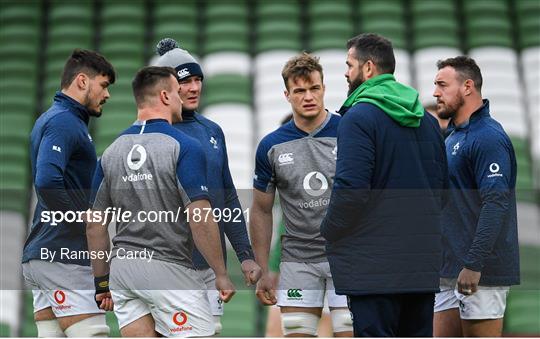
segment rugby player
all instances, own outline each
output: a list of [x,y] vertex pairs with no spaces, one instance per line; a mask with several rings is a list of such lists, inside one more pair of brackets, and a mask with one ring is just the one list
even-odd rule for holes
[[[234,294],[234,288],[226,273],[219,237],[219,229],[212,216],[204,213],[210,207],[206,176],[206,163],[204,153],[199,142],[170,126],[173,119],[180,120],[182,103],[179,84],[174,69],[167,67],[145,67],[137,73],[132,83],[133,91],[138,111],[138,122],[126,130],[106,149],[98,164],[94,181],[95,196],[93,211],[105,211],[109,206],[133,213],[134,218],[116,224],[116,235],[113,240],[113,260],[110,264],[104,259],[92,260],[97,294],[96,299],[107,297],[111,293],[115,311],[123,336],[176,336],[185,337],[214,335],[215,327],[203,281],[193,266],[192,259],[193,241],[216,275],[215,286],[222,301],[227,302]],[[108,220],[88,222],[87,234],[89,251],[109,251]],[[122,260],[114,255],[121,248],[138,251],[148,249],[155,252],[152,262],[142,259]],[[140,211],[175,211],[178,219],[166,219],[153,222],[136,218]],[[136,174],[137,180],[128,180],[130,174]],[[110,293],[108,291],[110,270]]]
[[[257,285],[257,296],[264,305],[278,304],[282,313],[283,332],[285,336],[317,336],[317,329],[326,294],[331,312],[334,336],[352,336],[352,323],[345,296],[336,296],[324,245],[324,239],[320,236],[319,226],[326,212],[335,171],[337,127],[341,117],[324,109],[324,94],[323,71],[318,59],[308,54],[304,53],[289,60],[283,68],[282,75],[285,85],[285,99],[290,102],[293,113],[293,119],[262,139],[257,148],[255,170],[253,203],[250,216],[250,232],[257,262],[262,267],[263,275]],[[279,283],[277,294],[268,270],[268,261],[272,231],[272,210],[277,189],[285,223],[285,234],[281,237],[282,245]]]

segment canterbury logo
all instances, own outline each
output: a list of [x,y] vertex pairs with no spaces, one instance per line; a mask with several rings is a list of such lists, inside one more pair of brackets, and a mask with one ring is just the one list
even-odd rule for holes
[[302,298],[302,294],[300,292],[303,290],[301,289],[289,289],[288,291],[287,289],[287,294],[288,298]]
[[190,73],[187,68],[184,68],[180,70],[177,73],[178,77],[180,78],[184,78],[191,75],[190,74]]

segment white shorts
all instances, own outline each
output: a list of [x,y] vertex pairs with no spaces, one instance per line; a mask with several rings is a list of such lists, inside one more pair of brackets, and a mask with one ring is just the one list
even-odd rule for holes
[[[123,260],[113,259],[111,264],[110,281],[110,287],[114,305],[114,311],[121,328],[150,313],[155,321],[155,330],[166,337],[178,337],[211,336],[215,333],[213,319],[203,283],[197,271],[183,266],[158,260],[152,260],[149,264],[148,260]],[[153,285],[156,289],[146,288]],[[167,288],[173,286],[178,289]]]
[[282,262],[280,265],[280,273],[279,284],[277,292],[277,306],[302,307],[324,307],[325,294],[329,305],[328,306],[334,308],[343,307],[347,307],[347,300],[345,295],[336,295],[334,286],[328,262],[310,263]]
[[471,295],[464,295],[458,292],[457,287],[457,279],[451,279],[441,278],[440,283],[441,292],[437,293],[435,297],[435,303],[434,312],[439,312],[454,308],[459,308],[460,318],[467,320],[492,319],[499,319],[504,317],[506,305],[506,300],[509,290],[509,286],[478,286],[478,291]]
[[199,270],[197,271],[201,274],[201,278],[206,286],[205,292],[206,292],[208,300],[210,304],[211,312],[213,316],[223,316],[224,311],[223,306],[223,301],[219,298],[219,293],[216,289],[215,284],[216,279],[214,271],[210,268]]
[[61,317],[86,314],[106,313],[98,308],[95,299],[95,294],[94,279],[91,267],[38,260],[31,260],[22,264],[22,270],[25,281],[28,287],[32,289],[33,299],[33,307],[35,312],[51,307],[56,317]]

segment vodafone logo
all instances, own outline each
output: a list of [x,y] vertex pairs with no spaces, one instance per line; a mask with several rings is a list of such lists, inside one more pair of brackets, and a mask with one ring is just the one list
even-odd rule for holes
[[54,295],[53,295],[56,302],[61,305],[62,304],[65,302],[66,298],[64,291],[58,290],[54,292]]
[[[312,196],[316,197],[320,196],[325,193],[328,188],[328,182],[326,178],[322,173],[315,171],[308,173],[304,178],[303,183],[303,187],[308,194]],[[314,176],[320,183],[320,187],[317,189],[312,188],[311,184],[311,180]]]
[[173,323],[177,326],[169,329],[170,333],[178,333],[188,331],[192,331],[193,327],[189,325],[186,325],[187,321],[188,321],[188,317],[186,313],[182,311],[175,313],[172,318],[173,322]]
[[178,312],[173,315],[173,321],[176,325],[181,326],[185,324],[187,322],[188,318],[185,312]]
[[499,164],[495,163],[491,163],[489,167],[489,171],[492,173],[489,175],[488,174],[488,178],[498,177],[502,177],[504,175],[500,173],[499,174],[500,168]]
[[128,167],[132,170],[139,170],[145,162],[147,158],[147,153],[144,147],[138,144],[135,144],[130,151],[127,156],[127,163]]

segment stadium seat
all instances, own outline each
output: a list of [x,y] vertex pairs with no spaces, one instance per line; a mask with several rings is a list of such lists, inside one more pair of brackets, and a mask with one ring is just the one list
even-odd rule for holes
[[94,135],[94,140],[98,154],[102,153],[114,140],[120,132],[131,125],[136,119],[136,108],[132,95],[131,82],[137,70],[145,65],[145,55],[152,53],[145,50],[146,18],[146,9],[144,1],[132,1],[128,2],[117,0],[104,2],[101,8],[101,16],[102,26],[101,37],[98,49],[111,63],[115,68],[117,75],[116,83],[110,87],[111,97],[103,109],[104,113],[101,118],[97,120]]
[[[217,123],[222,129],[226,138],[229,161],[229,166],[233,180],[237,189],[247,189],[251,188],[252,172],[254,155],[253,144],[253,113],[248,105],[231,103],[222,100],[221,103],[216,103],[206,106],[203,110],[203,114],[211,120]],[[234,140],[234,142],[229,142],[229,140]]]
[[234,51],[249,54],[250,50],[249,45],[249,34],[250,30],[248,20],[248,10],[244,1],[222,1],[217,3],[207,4],[204,9],[204,19],[206,24],[203,27],[203,37],[205,41],[203,48],[203,55],[226,51]]
[[279,127],[281,121],[291,110],[290,105],[286,100],[283,93],[285,88],[281,74],[282,69],[288,59],[295,55],[300,51],[293,49],[277,49],[258,54],[255,58],[254,63],[254,72],[255,76],[254,81],[254,102],[257,122],[256,137],[257,142],[270,132]]
[[251,103],[251,83],[249,78],[238,74],[219,74],[205,79],[204,84],[205,86],[203,98],[203,106],[209,106],[221,103],[242,103],[248,105]]
[[273,50],[300,50],[302,47],[301,37],[302,29],[300,18],[301,9],[298,0],[286,1],[275,1],[271,2],[262,0],[257,0],[255,3],[255,17],[257,24],[255,28],[254,49],[257,56]]
[[540,292],[537,287],[540,286],[540,271],[538,268],[538,259],[540,256],[540,246],[537,244],[520,245],[521,284],[518,286],[513,286],[510,291],[507,301],[507,307],[504,324],[505,332],[510,333],[515,336],[533,336],[540,334],[540,322],[537,320],[540,319]]
[[360,27],[359,25],[360,32],[364,33],[368,32],[377,33],[385,37],[391,41],[394,48],[403,49],[407,48],[406,38],[407,28],[405,20],[405,8],[403,0],[380,0],[378,1],[358,1],[359,18]]
[[235,74],[247,77],[251,76],[251,58],[247,53],[231,52],[217,52],[206,56],[202,62],[202,66],[205,77],[210,77],[219,74]]
[[436,63],[439,60],[463,54],[460,50],[450,47],[431,47],[429,48],[424,48],[414,52],[413,58],[414,68],[416,71],[415,77],[416,87],[419,92],[421,102],[426,106],[432,105],[436,102],[433,96],[434,88],[434,81],[437,71]]
[[[482,93],[483,97],[490,99],[490,105],[492,116],[500,122],[510,136],[521,138],[527,138],[529,133],[526,122],[526,114],[523,97],[523,92],[519,78],[517,56],[514,50],[501,46],[492,46],[488,47],[476,48],[470,51],[470,56],[475,59],[482,71],[483,79],[483,84]],[[515,112],[514,114],[504,113],[510,111]]]
[[75,48],[79,48],[92,49],[93,42],[95,31],[93,27],[94,8],[92,3],[89,2],[80,4],[62,0],[58,1],[51,1],[49,9],[47,23],[48,21],[47,40],[46,50],[45,77],[43,87],[43,93],[41,105],[46,110],[50,105],[55,92],[60,89],[60,81],[62,70],[67,59]]

